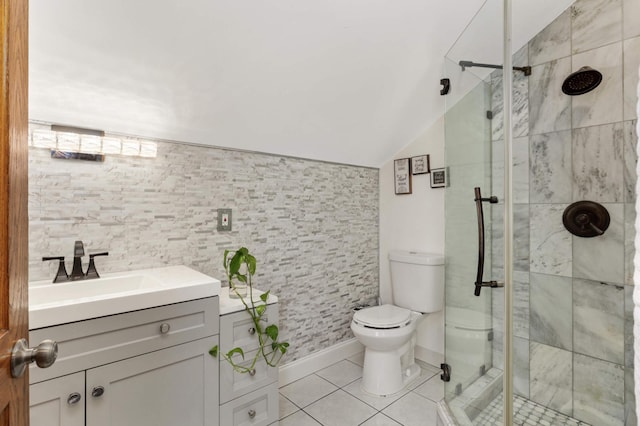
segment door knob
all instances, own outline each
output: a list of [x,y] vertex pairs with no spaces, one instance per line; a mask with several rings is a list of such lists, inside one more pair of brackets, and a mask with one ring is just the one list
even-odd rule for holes
[[38,367],[43,368],[47,368],[54,364],[57,357],[58,350],[58,346],[56,342],[51,340],[44,340],[36,348],[28,348],[28,343],[26,339],[20,339],[15,344],[12,350],[11,365],[11,373],[14,378],[20,377],[24,372],[28,364],[35,361]]

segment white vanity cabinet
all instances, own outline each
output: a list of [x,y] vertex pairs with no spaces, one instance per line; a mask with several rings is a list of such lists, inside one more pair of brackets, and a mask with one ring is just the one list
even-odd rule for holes
[[85,426],[84,402],[85,398],[85,373],[81,372],[30,385],[30,425],[37,426],[41,425],[54,426]]
[[[259,361],[251,373],[241,373],[235,372],[229,363],[220,356],[220,425],[229,426],[265,426],[278,424],[279,412],[278,368],[269,367],[264,360]],[[239,301],[228,298],[228,289],[223,288],[221,292],[220,343],[220,353],[225,353],[236,347],[241,347],[245,354],[248,366],[258,348],[258,340],[252,320]],[[265,327],[269,324],[278,324],[278,306],[276,297],[270,296],[266,312],[263,317]]]
[[164,426],[187,425],[217,426],[219,417],[219,361],[208,354],[209,349],[218,344],[219,324],[219,306],[217,296],[196,300],[55,326],[30,331],[30,341],[39,341],[48,338],[58,342],[59,350],[57,362],[48,369],[30,368],[30,413],[32,426],[75,425],[98,426]]

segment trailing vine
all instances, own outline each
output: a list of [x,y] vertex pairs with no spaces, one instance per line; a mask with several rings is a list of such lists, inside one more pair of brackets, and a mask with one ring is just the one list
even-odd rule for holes
[[[258,350],[250,363],[246,363],[244,351],[239,347],[234,348],[225,353],[221,353],[222,357],[231,365],[236,372],[243,373],[248,373],[252,371],[260,358],[264,359],[268,366],[276,367],[286,352],[289,346],[288,342],[278,342],[279,332],[278,326],[274,324],[266,324],[267,320],[262,318],[267,309],[267,302],[270,291],[260,295],[258,305],[253,296],[252,278],[256,271],[256,258],[250,254],[247,248],[243,247],[234,252],[233,257],[229,257],[230,251],[225,249],[223,263],[229,283],[229,291],[234,293],[243,305],[245,310],[251,317],[259,344]],[[234,279],[247,285],[248,293],[248,302],[234,285]],[[217,357],[219,353],[219,348],[217,344],[209,352],[210,356]]]

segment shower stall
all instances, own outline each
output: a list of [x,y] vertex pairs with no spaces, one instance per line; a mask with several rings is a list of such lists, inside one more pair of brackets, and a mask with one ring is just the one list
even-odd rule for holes
[[478,425],[521,424],[576,425],[635,425],[632,302],[636,174],[636,101],[633,89],[625,89],[623,84],[637,83],[640,43],[640,17],[624,13],[631,0],[523,1],[487,0],[446,56],[443,74],[450,82],[450,91],[445,97],[445,156],[449,183],[445,195],[446,306],[445,311],[445,399],[439,406],[439,424]]

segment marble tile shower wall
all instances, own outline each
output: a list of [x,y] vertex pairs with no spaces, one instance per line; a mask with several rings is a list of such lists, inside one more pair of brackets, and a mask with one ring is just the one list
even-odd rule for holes
[[[99,272],[109,272],[183,264],[223,280],[222,258],[224,250],[247,245],[259,261],[256,285],[262,289],[269,289],[280,298],[281,333],[289,340],[292,349],[286,358],[288,362],[352,337],[349,327],[352,307],[358,303],[372,303],[378,293],[378,170],[298,159],[159,141],[157,159],[146,159],[110,156],[104,163],[52,160],[47,150],[31,148],[29,164],[30,280],[51,279],[57,266],[41,262],[42,256],[65,255],[69,267],[74,239],[84,240],[87,249],[106,249],[111,255],[97,260]],[[233,231],[217,232],[217,208],[232,208]]]
[[[640,60],[640,11],[635,0],[579,0],[514,55],[514,65],[532,65],[531,77],[514,72],[514,271],[514,327],[515,389],[517,393],[534,401],[594,425],[612,425],[635,424],[633,384],[633,304],[632,300],[635,208],[636,122],[636,90]],[[569,204],[579,200],[590,200],[603,204],[609,211],[611,223],[605,235],[595,238],[579,238],[567,232],[562,223],[562,213]],[[569,74],[588,64],[604,75],[599,87],[588,94],[572,97],[563,94],[559,88]],[[502,368],[503,292],[493,290],[493,308],[495,320],[494,365]],[[503,194],[502,130],[497,123],[493,129],[492,146],[498,161],[493,162],[494,193]],[[502,239],[495,238],[493,276],[501,274]],[[501,73],[492,75],[493,102],[502,102]],[[492,211],[493,226],[502,226],[502,212],[500,206]],[[496,107],[494,122],[501,119],[501,111]]]

